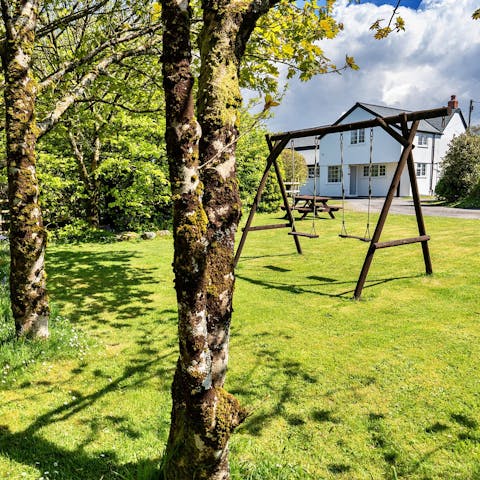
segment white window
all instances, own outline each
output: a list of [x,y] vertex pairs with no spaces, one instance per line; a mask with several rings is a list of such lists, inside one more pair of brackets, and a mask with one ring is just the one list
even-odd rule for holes
[[426,170],[427,164],[423,163],[416,163],[416,176],[419,177],[426,177]]
[[328,183],[340,183],[341,181],[341,167],[337,165],[333,166],[328,166]]
[[351,130],[351,142],[349,143],[354,144],[365,143],[365,129],[359,129],[355,130]]
[[315,176],[315,166],[313,165],[310,166],[308,166],[308,178],[312,178],[319,177],[320,170],[318,164],[317,167],[317,171]]
[[[382,164],[373,164],[371,167],[371,176],[374,177],[385,176],[386,174],[386,165]],[[369,174],[369,167],[370,166],[366,165],[363,168],[363,176],[368,178]]]
[[428,146],[428,139],[427,135],[421,134],[419,134],[418,137],[417,145],[419,146],[426,147]]

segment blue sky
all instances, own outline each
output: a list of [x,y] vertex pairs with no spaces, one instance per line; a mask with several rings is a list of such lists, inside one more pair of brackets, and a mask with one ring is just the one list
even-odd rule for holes
[[[401,6],[408,7],[406,8],[416,9],[420,6],[421,2],[421,0],[402,0],[401,2]],[[368,0],[368,3],[371,3],[378,6],[388,4],[386,5],[391,5],[395,6],[397,2],[394,0],[384,1],[386,0]],[[363,3],[367,3],[365,0]]]
[[[471,14],[479,7],[478,0],[403,0],[399,12],[406,22],[406,31],[392,34],[385,40],[375,40],[368,28],[377,18],[389,19],[395,2],[374,0],[367,3],[353,4],[347,0],[337,0],[334,15],[345,27],[336,39],[322,41],[321,45],[326,55],[340,65],[347,54],[353,56],[360,67],[360,71],[348,71],[341,75],[333,74],[319,76],[306,83],[290,79],[288,90],[279,107],[274,108],[275,117],[268,122],[268,127],[273,131],[284,131],[331,123],[358,101],[412,110],[434,108],[446,105],[452,94],[457,95],[466,119],[468,115],[468,106],[470,99],[480,101],[480,21],[471,20]],[[472,124],[480,124],[480,102],[475,105]]]

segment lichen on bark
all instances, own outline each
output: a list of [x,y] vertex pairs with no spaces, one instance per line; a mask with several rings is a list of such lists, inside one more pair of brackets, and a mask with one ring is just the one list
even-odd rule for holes
[[228,460],[228,441],[233,431],[245,418],[247,414],[236,399],[223,389],[227,367],[234,284],[234,239],[241,213],[241,208],[235,164],[235,155],[241,99],[238,79],[240,62],[249,36],[262,10],[267,11],[270,3],[261,1],[212,0],[202,2],[203,24],[199,37],[200,65],[196,111],[193,102],[194,80],[191,67],[191,11],[187,0],[163,0],[162,5],[162,20],[164,24],[163,51],[163,78],[166,101],[166,138],[174,207],[174,268],[179,320],[179,357],[172,389],[172,420],[161,478],[172,480],[226,480],[230,478]]
[[36,1],[20,3],[11,17],[6,4],[2,3],[3,20],[8,25],[2,58],[2,63],[5,79],[5,90],[8,187],[8,192],[10,215],[10,254],[11,258],[10,279],[11,302],[17,335],[38,338],[48,337],[49,308],[46,290],[46,276],[44,264],[46,240],[46,234],[43,224],[41,209],[38,201],[39,191],[36,169],[35,149],[38,132],[35,123],[35,105],[37,86],[31,71],[31,64],[35,38],[36,16],[39,5]]

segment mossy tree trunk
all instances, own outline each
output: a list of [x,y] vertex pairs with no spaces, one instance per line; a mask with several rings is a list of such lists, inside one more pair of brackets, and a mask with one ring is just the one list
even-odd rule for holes
[[197,118],[193,100],[194,79],[191,68],[191,11],[186,0],[163,0],[162,14],[165,27],[163,42],[163,71],[167,113],[166,118],[166,139],[174,206],[174,267],[179,319],[179,344],[180,352],[172,389],[172,420],[162,474],[167,480],[226,480],[230,478],[228,460],[228,443],[231,433],[246,418],[246,412],[234,397],[223,389],[227,367],[234,278],[233,270],[234,238],[241,210],[235,167],[235,153],[241,100],[238,77],[240,62],[248,39],[258,18],[272,6],[267,2],[208,1],[203,3],[203,25],[199,40],[201,63],[198,85]]
[[42,215],[38,200],[39,190],[36,172],[35,150],[37,135],[35,123],[35,103],[37,88],[31,72],[31,63],[34,46],[36,21],[38,4],[35,0],[10,2],[6,0],[2,2],[2,14],[6,32],[6,40],[3,44],[2,61],[5,78],[5,91],[8,183],[8,193],[10,213],[10,246],[11,260],[10,279],[11,301],[17,335],[38,338],[48,337],[48,327],[49,309],[46,290],[44,259],[46,240],[46,234],[43,224]]

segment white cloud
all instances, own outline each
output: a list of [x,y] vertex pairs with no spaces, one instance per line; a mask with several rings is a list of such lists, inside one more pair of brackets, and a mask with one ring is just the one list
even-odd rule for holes
[[[452,94],[456,94],[465,117],[468,118],[468,103],[470,99],[480,100],[480,21],[471,20],[471,15],[478,6],[477,0],[424,0],[417,11],[400,7],[400,12],[406,23],[406,31],[392,34],[384,40],[375,40],[369,27],[377,18],[389,19],[393,9],[390,5],[377,6],[366,3],[350,6],[346,0],[341,0],[337,6],[335,14],[338,20],[344,23],[345,28],[336,39],[322,42],[326,55],[340,65],[346,54],[353,55],[361,70],[349,71],[340,76],[335,74],[320,76],[304,84],[298,81],[291,82],[290,89],[281,106],[275,109],[275,116],[268,124],[273,131],[285,131],[333,122],[357,101],[385,105],[413,110],[438,107],[446,104]],[[480,123],[480,102],[473,114],[474,123]]]

